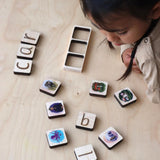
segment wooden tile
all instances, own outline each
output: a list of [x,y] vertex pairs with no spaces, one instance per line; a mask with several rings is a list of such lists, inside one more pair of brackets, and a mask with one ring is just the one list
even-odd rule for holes
[[127,88],[124,89],[119,91],[114,94],[114,96],[122,107],[124,107],[136,101],[137,99],[137,98],[133,92],[132,93],[131,89]]
[[93,80],[91,84],[90,90],[89,94],[92,96],[97,96],[106,97],[107,95],[108,83],[103,81]]
[[92,145],[90,144],[85,146],[84,146],[76,148],[75,148],[74,152],[77,159],[78,160],[97,160],[97,157],[94,150]]
[[109,128],[99,135],[99,137],[98,137],[101,142],[109,149],[111,149],[116,145],[123,140],[123,138],[113,127],[109,127]]
[[94,128],[95,121],[96,119],[96,115],[91,113],[85,112],[79,112],[78,117],[76,123],[76,127],[79,128],[89,130],[93,130]]
[[39,41],[40,33],[33,31],[28,30],[24,32],[21,42],[24,43],[28,44],[37,45],[38,39]]
[[31,74],[32,64],[32,60],[17,59],[16,60],[14,68],[14,72],[15,74],[19,74],[30,75]]
[[45,80],[40,88],[40,91],[49,95],[54,96],[55,96],[55,95],[60,87],[61,86],[61,82],[56,80],[48,79],[46,80]]
[[47,113],[49,118],[52,118],[61,116],[65,116],[66,115],[65,108],[63,102],[64,101],[56,101],[52,102],[47,102],[46,105]]
[[67,144],[68,143],[67,138],[65,132],[63,128],[58,128],[60,129],[56,129],[47,131],[47,133],[46,133],[49,146],[51,148]]
[[34,53],[35,53],[35,49],[36,47],[34,45],[24,44],[21,43],[18,50],[17,55],[18,58],[29,59],[33,59]]

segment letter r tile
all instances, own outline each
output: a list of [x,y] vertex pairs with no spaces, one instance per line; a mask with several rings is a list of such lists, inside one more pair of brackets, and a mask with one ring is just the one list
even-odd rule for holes
[[37,45],[38,39],[39,41],[40,33],[33,31],[28,30],[24,32],[21,42],[26,44]]

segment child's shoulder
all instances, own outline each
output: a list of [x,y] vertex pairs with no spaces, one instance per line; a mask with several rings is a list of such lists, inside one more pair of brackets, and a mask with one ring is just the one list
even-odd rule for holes
[[159,19],[155,27],[151,33],[149,37],[152,39],[150,40],[160,39],[160,19]]

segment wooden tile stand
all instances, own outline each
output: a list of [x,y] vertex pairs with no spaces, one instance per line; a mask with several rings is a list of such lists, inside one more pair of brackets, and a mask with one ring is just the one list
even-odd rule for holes
[[[73,30],[72,35],[69,46],[67,53],[66,59],[65,61],[64,68],[67,70],[71,70],[75,71],[82,72],[85,59],[88,46],[91,33],[91,28],[89,27],[79,26],[75,25],[77,26],[74,26]],[[75,34],[78,30],[79,34],[88,34],[84,36],[87,38],[82,38],[78,35]],[[76,59],[78,61],[79,61],[78,66],[77,63],[72,62]],[[76,46],[80,46],[79,47],[77,50]],[[73,47],[74,45],[75,47],[75,48]]]

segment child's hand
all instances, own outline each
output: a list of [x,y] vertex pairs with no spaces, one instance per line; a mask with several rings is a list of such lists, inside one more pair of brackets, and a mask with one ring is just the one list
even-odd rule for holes
[[[131,55],[133,48],[129,48],[125,50],[122,55],[122,60],[126,67],[128,67],[129,64],[131,59]],[[141,72],[136,63],[135,58],[133,60],[132,70],[138,73],[142,73]]]

